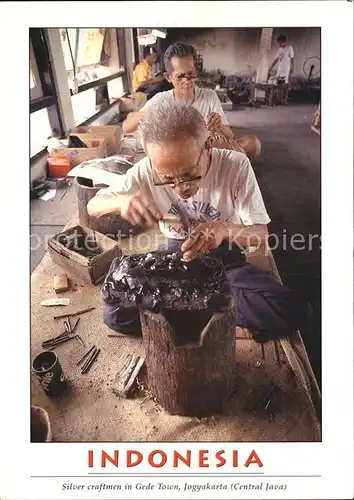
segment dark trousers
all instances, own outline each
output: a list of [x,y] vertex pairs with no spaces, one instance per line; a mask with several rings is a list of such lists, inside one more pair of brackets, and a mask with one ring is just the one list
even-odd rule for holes
[[[217,250],[211,252],[214,256],[222,259],[226,272],[226,276],[235,299],[237,326],[251,330],[255,339],[260,341],[288,336],[294,331],[308,326],[312,315],[312,310],[309,304],[304,301],[295,293],[283,285],[272,275],[250,264],[246,263],[244,257],[236,245],[232,245],[232,250],[228,246],[228,242],[224,242]],[[122,309],[117,305],[103,301],[104,305],[104,323],[116,332],[136,336],[141,335],[141,327],[138,309],[132,310]],[[168,245],[168,251],[177,251],[180,243],[175,240],[171,240]]]

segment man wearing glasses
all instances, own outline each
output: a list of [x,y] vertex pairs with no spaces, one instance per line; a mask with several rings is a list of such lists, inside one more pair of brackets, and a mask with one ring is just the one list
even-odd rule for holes
[[254,136],[244,136],[235,140],[231,127],[229,125],[220,101],[215,91],[210,89],[196,87],[197,73],[196,65],[197,53],[193,46],[181,42],[177,42],[169,46],[164,55],[165,75],[166,80],[172,84],[174,88],[165,92],[160,93],[151,98],[139,112],[130,113],[127,118],[123,123],[123,132],[130,133],[136,131],[143,116],[147,109],[154,106],[158,106],[162,100],[167,99],[174,101],[182,101],[196,108],[203,117],[212,136],[214,147],[233,149],[237,151],[244,152],[251,157],[256,157],[260,152],[260,141]]
[[[267,224],[270,222],[254,172],[246,155],[232,150],[211,148],[210,134],[204,119],[195,108],[184,103],[165,99],[156,107],[152,107],[146,113],[139,127],[142,141],[147,155],[123,176],[117,176],[116,184],[98,192],[88,205],[89,215],[119,214],[133,225],[151,227],[159,225],[167,240],[169,251],[181,250],[184,259],[188,261],[196,259],[206,252],[211,252],[223,261],[231,287],[236,299],[238,326],[257,332],[286,335],[299,328],[307,313],[306,306],[269,274],[246,263],[240,248],[261,245],[268,239]],[[104,300],[104,322],[117,332],[135,335],[141,332],[138,311],[123,310],[116,304],[109,303]]]
[[178,219],[181,210],[188,215],[190,227],[200,223],[195,229],[194,239],[188,239],[182,248],[186,250],[184,257],[188,260],[198,257],[202,252],[218,247],[223,240],[232,240],[241,244],[256,244],[264,241],[267,235],[267,225],[270,221],[250,162],[244,154],[230,150],[211,148],[210,133],[204,119],[196,109],[182,101],[173,101],[164,98],[158,106],[149,108],[140,124],[139,130],[147,156],[130,169],[125,176],[118,176],[117,185],[101,191],[89,202],[88,209],[91,216],[96,216],[112,213],[118,213],[132,224],[138,226],[152,226],[158,222],[163,234],[169,239],[185,239],[185,227],[170,222],[174,215]]

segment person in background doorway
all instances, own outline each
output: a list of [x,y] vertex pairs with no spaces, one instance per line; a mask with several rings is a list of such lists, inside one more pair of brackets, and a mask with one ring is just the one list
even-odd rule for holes
[[137,64],[133,72],[133,92],[142,92],[146,94],[149,101],[156,93],[166,90],[166,81],[162,74],[161,76],[153,77],[152,72],[152,68],[156,61],[156,50],[148,45],[143,51],[144,59]]
[[287,36],[280,34],[277,39],[279,47],[276,56],[269,69],[268,75],[268,79],[269,79],[272,69],[278,64],[276,76],[276,82],[278,86],[281,86],[280,93],[286,95],[279,95],[281,101],[287,102],[289,82],[294,70],[294,51],[292,46],[288,44]]
[[205,88],[200,88],[195,84],[198,76],[196,64],[197,60],[197,54],[194,46],[181,42],[176,42],[168,47],[164,55],[165,79],[173,85],[172,89],[158,94],[148,101],[140,111],[131,113],[123,123],[123,129],[126,134],[136,131],[143,116],[147,109],[153,106],[158,106],[166,99],[170,101],[182,101],[195,107],[205,120],[213,142],[213,147],[235,150],[244,153],[253,158],[259,155],[261,146],[259,139],[253,135],[244,136],[239,139],[235,139],[232,129],[229,125],[218,96],[214,90]]

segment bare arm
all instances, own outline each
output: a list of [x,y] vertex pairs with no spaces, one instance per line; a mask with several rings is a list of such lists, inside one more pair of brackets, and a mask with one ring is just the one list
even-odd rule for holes
[[231,138],[234,138],[234,135],[230,126],[228,125],[223,124],[220,126],[220,130],[224,136]]
[[227,235],[227,239],[232,241],[240,245],[245,247],[254,246],[260,246],[264,244],[267,240],[268,236],[268,232],[267,225],[262,224],[244,225],[239,225],[228,223],[226,230]]
[[163,217],[149,194],[139,191],[138,191],[133,194],[97,195],[91,199],[87,206],[88,214],[91,216],[98,217],[109,214],[118,214],[125,219],[129,221],[132,225],[152,227]]
[[120,195],[116,196],[103,194],[101,195],[97,195],[88,202],[87,208],[88,214],[93,217],[98,217],[109,214],[120,214],[121,196],[127,196],[125,195]]
[[234,138],[234,136],[232,130],[230,126],[223,123],[220,114],[216,112],[212,112],[209,116],[206,123],[208,128],[211,132],[215,132],[229,138]]
[[136,131],[142,118],[144,113],[141,111],[137,112],[135,112],[129,113],[127,117],[123,122],[123,132],[126,134],[132,133]]
[[188,261],[193,260],[201,256],[205,252],[218,248],[224,240],[232,241],[241,247],[257,246],[257,248],[264,246],[267,240],[268,234],[267,225],[257,224],[247,226],[230,223],[223,221],[212,221],[214,222],[203,223],[199,224],[192,232],[186,241],[182,245],[181,249],[184,258]]

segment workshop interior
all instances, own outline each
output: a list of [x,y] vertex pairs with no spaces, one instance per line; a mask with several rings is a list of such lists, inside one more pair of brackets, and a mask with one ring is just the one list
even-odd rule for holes
[[321,442],[321,28],[309,27],[207,28],[33,28],[29,29],[31,331],[30,336],[31,442],[165,442],[169,441],[262,442]]

